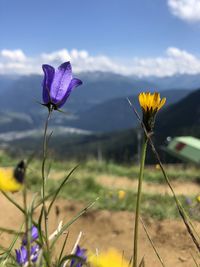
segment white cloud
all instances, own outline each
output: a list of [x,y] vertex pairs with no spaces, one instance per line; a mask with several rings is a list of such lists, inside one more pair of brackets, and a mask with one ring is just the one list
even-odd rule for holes
[[56,61],[61,62],[67,60],[71,60],[71,58],[69,52],[65,49],[61,49],[63,50],[56,51],[48,54],[46,53],[41,54],[41,59],[44,61],[46,61],[50,63],[51,62],[58,62]]
[[133,58],[127,63],[123,63],[115,60],[104,55],[91,56],[87,51],[74,49],[70,51],[63,49],[49,53],[42,53],[34,58],[26,55],[20,50],[5,50],[0,51],[0,74],[42,74],[41,64],[50,64],[56,67],[63,62],[70,60],[72,64],[74,73],[90,71],[90,72],[97,71],[112,72],[125,75],[135,75],[140,77],[145,76],[156,76],[160,77],[167,76],[171,76],[177,74],[195,74],[200,73],[200,58],[186,51],[173,47],[169,47],[163,56],[158,57],[140,58]]
[[0,56],[5,59],[7,59],[13,61],[22,62],[26,61],[26,57],[22,50],[19,49],[15,50],[10,50],[4,49],[0,52]]
[[168,5],[172,13],[176,16],[182,19],[187,21],[192,22],[200,21],[200,0],[168,0]]
[[191,54],[183,50],[173,47],[169,47],[166,51],[166,56],[164,57],[148,58],[140,59],[142,58],[136,59],[135,58],[134,62],[132,70],[133,73],[137,73],[140,76],[147,76],[154,75],[159,77],[166,76],[171,76],[177,74],[195,74],[200,73],[200,58],[198,58]]

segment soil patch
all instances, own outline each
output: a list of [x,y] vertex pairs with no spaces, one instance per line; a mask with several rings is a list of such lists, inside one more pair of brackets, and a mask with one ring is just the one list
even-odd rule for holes
[[[81,241],[81,245],[94,252],[97,250],[100,252],[112,247],[117,249],[122,253],[124,252],[125,257],[129,259],[132,253],[133,220],[135,216],[130,212],[123,211],[117,212],[103,210],[101,211],[92,209],[78,219],[69,229],[69,236],[66,248],[66,253],[71,251],[72,248],[80,231],[84,232]],[[180,220],[172,220],[156,221],[149,219],[144,221],[152,238],[164,261],[166,266],[185,267],[190,267],[195,265],[191,257],[190,252],[195,250],[193,243],[188,235],[184,225]],[[56,204],[49,218],[49,229],[50,233],[54,231],[61,219],[66,222],[73,218],[78,212],[86,206],[86,204],[77,202],[59,199]],[[0,211],[0,226],[18,230],[22,221],[22,216],[15,207],[6,200],[4,196],[0,195],[1,208]],[[146,266],[153,267],[160,267],[160,264],[157,259],[142,227],[140,227],[140,258],[145,256]],[[6,234],[1,234],[0,245],[7,245],[10,239]],[[12,194],[14,198],[21,203],[21,197],[20,192],[16,194]],[[195,223],[199,232],[200,232],[200,225]],[[35,216],[39,216],[39,210],[35,212]],[[56,250],[60,249],[58,244]]]

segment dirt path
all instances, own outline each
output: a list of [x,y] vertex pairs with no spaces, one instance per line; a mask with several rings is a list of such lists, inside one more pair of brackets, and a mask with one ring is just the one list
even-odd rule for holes
[[[137,190],[137,180],[130,180],[129,178],[125,177],[121,177],[101,175],[96,178],[96,181],[102,185],[106,187],[119,189],[128,190]],[[195,195],[200,195],[200,185],[196,183],[192,182],[181,182],[176,181],[171,183],[177,195],[186,195],[190,196]],[[169,187],[165,184],[150,183],[150,182],[143,181],[143,192],[149,193],[152,194],[163,194],[161,195],[167,194],[171,194]]]
[[[120,212],[100,211],[91,210],[77,220],[69,229],[69,237],[66,249],[66,253],[70,251],[80,231],[83,231],[84,234],[80,244],[95,253],[96,248],[100,252],[109,248],[113,247],[117,249],[122,253],[123,250],[128,260],[132,253],[133,213],[122,211]],[[195,250],[194,246],[188,235],[182,222],[177,220],[176,221],[166,220],[159,222],[149,219],[145,223],[155,244],[167,266],[172,267],[193,267],[194,265],[190,255],[190,252]],[[79,211],[87,205],[79,203],[59,199],[57,202],[60,212],[59,216],[56,218],[54,210],[49,218],[50,233],[54,230],[60,220],[69,221]],[[15,207],[11,204],[0,194],[0,201],[1,205],[0,214],[0,226],[10,228],[19,229],[22,217]],[[146,267],[160,267],[160,264],[157,259],[142,228],[140,228],[140,258],[145,255]],[[8,245],[9,238],[2,234],[0,241],[0,245]],[[19,193],[17,194],[13,194],[13,198],[21,202],[21,197]],[[35,213],[36,218],[39,215],[39,211]],[[200,226],[198,223],[197,227],[200,232]],[[60,248],[57,245],[57,250]]]

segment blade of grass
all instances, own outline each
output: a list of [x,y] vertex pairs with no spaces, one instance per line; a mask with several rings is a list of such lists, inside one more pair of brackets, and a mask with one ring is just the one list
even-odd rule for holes
[[199,267],[199,265],[196,260],[193,254],[191,253],[190,253],[194,262],[196,267]]
[[42,248],[44,249],[40,251],[43,251],[40,253],[42,253],[40,261],[41,260],[42,262],[42,254],[44,257],[44,259],[46,262],[47,263],[49,259],[48,260],[48,256],[44,245],[46,242],[46,237],[47,236],[43,235],[42,228],[42,218],[44,213],[43,212],[43,205],[41,208],[40,215],[38,220],[37,229],[38,227],[39,240],[41,245],[41,249]]
[[[52,190],[54,191],[45,196],[44,200],[46,201],[47,200],[51,198],[52,196],[57,190]],[[43,200],[41,198],[35,206],[34,209],[35,210],[41,205],[42,205]]]
[[67,223],[63,226],[61,230],[57,235],[53,241],[50,247],[52,249],[59,238],[68,227],[72,224],[82,215],[87,212],[87,210],[91,208],[96,202],[99,198],[97,198],[94,202],[90,203],[87,207],[83,209]]
[[152,239],[151,238],[145,225],[141,217],[140,216],[140,220],[142,224],[144,230],[148,238],[148,240],[149,240],[152,247],[155,253],[158,258],[158,259],[163,267],[166,267],[163,261],[156,248],[154,244]]
[[145,264],[144,257],[143,257],[138,267],[145,267]]
[[43,258],[42,257],[43,253],[42,249],[40,249],[37,261],[36,262],[36,267],[40,267],[44,265],[42,265]]
[[12,234],[19,235],[17,234],[22,235],[25,233],[23,232],[19,232],[11,229],[0,227],[0,231],[5,232],[12,235]]
[[24,209],[16,202],[6,193],[3,191],[0,192],[14,205],[23,213],[25,213]]
[[[8,257],[12,256],[11,253],[12,250],[18,239],[20,235],[19,234],[17,235],[13,238],[13,240],[10,245],[7,252],[4,253],[6,254],[4,262],[8,259]],[[20,228],[20,232],[22,230],[24,223],[23,223]]]
[[43,210],[43,208],[42,206],[40,213],[39,219],[38,222],[38,226],[39,238],[43,246],[44,243],[43,240],[42,225]]
[[61,261],[63,254],[66,244],[69,234],[68,232],[64,240],[60,253],[58,260],[58,266],[61,266]]
[[80,166],[78,165],[73,168],[62,182],[55,192],[55,193],[51,202],[48,208],[47,214],[49,214],[53,204],[55,201],[58,195],[62,188],[70,177],[73,172]]
[[[82,236],[82,232],[80,232],[74,245],[73,250],[72,248],[71,254],[75,254],[76,250],[77,247],[79,243]],[[69,260],[67,260],[63,265],[63,267],[66,267],[68,263]]]
[[[53,197],[51,196],[54,195],[57,191],[60,186],[58,188],[52,191],[52,192],[45,196],[45,200],[44,198],[45,201]],[[35,205],[34,210],[36,210],[41,204],[42,206],[43,200],[41,200],[43,199],[39,200],[37,204]],[[80,165],[75,166],[77,167]]]
[[0,250],[4,251],[0,253],[0,256],[4,255],[8,250],[8,249],[1,245],[0,246]]

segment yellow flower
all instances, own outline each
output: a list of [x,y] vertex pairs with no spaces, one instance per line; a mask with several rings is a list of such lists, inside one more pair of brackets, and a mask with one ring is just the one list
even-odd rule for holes
[[160,170],[160,165],[158,164],[155,165],[156,170]]
[[165,104],[166,100],[166,98],[161,99],[160,96],[160,94],[156,92],[156,93],[151,94],[150,92],[144,93],[144,92],[139,94],[139,101],[140,105],[145,112],[152,111],[152,112],[156,112]]
[[197,197],[197,202],[199,202],[200,204],[200,195],[198,196]]
[[146,92],[143,92],[139,94],[139,102],[143,112],[143,124],[144,124],[147,131],[148,132],[152,132],[154,126],[156,113],[160,110],[165,103],[166,102],[166,98],[160,98],[160,94],[156,92],[156,93],[151,94],[150,92],[144,93]]
[[126,194],[127,193],[123,190],[119,190],[118,193],[118,199],[121,200],[125,198]]
[[16,167],[15,169],[7,167],[7,168],[0,167],[0,190],[10,192],[15,192],[21,190],[23,186],[25,170],[25,165],[23,161],[21,161]]
[[106,252],[104,252],[100,254],[97,256],[92,255],[89,260],[89,263],[90,261],[92,267],[128,267],[129,265],[129,263],[123,258],[123,254],[118,252],[116,249],[111,248]]

